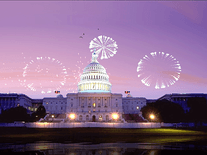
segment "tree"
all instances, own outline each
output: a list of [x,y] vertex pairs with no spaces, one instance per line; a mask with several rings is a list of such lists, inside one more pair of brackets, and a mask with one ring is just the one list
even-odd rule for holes
[[202,122],[207,122],[207,101],[205,97],[191,97],[193,98],[189,98],[187,102],[188,107],[190,108],[189,112],[187,112],[187,120],[189,121],[193,121],[197,126],[200,122],[202,125]]
[[22,121],[27,121],[30,119],[30,115],[28,114],[27,113],[27,109],[21,106],[13,108],[12,108],[2,111],[2,114],[0,116],[0,121],[3,122],[7,122]]
[[180,122],[184,120],[184,116],[185,116],[183,108],[178,104],[171,102],[167,100],[159,100],[153,103],[150,103],[141,109],[142,113],[144,118],[150,120],[149,116],[151,115],[149,114],[154,114],[155,116],[155,122],[166,122],[171,123]]
[[36,112],[32,113],[31,117],[32,117],[31,121],[37,121],[41,119],[39,118],[44,118],[46,114],[46,111],[44,106],[40,105],[37,110]]

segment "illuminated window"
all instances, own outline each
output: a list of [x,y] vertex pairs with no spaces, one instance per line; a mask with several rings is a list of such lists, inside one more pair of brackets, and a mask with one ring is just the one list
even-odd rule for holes
[[95,105],[97,104],[93,103],[93,107],[97,106]]
[[137,107],[137,111],[139,109],[138,105]]
[[101,116],[100,114],[99,119],[102,120],[102,115]]

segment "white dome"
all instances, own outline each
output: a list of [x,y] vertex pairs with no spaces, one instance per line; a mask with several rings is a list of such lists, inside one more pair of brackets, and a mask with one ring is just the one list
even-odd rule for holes
[[57,98],[63,98],[63,95],[59,94],[58,96],[57,94]]
[[103,66],[98,63],[97,59],[98,55],[97,56],[94,52],[92,55],[92,62],[88,65],[87,65],[83,71],[83,73],[80,77],[81,80],[78,84],[78,91],[81,92],[110,92],[111,90],[111,84],[109,81],[109,77],[106,72],[106,70]]
[[91,72],[99,72],[105,74],[106,74],[106,70],[103,66],[98,63],[89,63],[91,64],[87,65],[83,71],[83,74]]

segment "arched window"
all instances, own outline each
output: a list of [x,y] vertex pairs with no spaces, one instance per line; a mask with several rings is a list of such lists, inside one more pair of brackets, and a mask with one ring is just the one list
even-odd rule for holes
[[79,121],[82,121],[82,115],[79,116]]
[[86,115],[86,121],[89,121],[89,115]]
[[106,115],[106,121],[109,121],[109,117],[110,116]]

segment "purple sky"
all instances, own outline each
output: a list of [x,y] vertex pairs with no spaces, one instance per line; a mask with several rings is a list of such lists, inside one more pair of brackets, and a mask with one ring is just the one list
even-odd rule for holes
[[[45,91],[49,89],[55,89],[64,78],[62,73],[58,68],[63,68],[64,65],[67,70],[67,76],[64,85],[60,88],[61,94],[65,95],[71,92],[77,92],[77,77],[91,60],[91,53],[89,49],[89,42],[100,35],[105,35],[115,40],[118,46],[118,52],[112,57],[108,59],[99,60],[99,63],[105,67],[109,76],[109,80],[112,85],[112,93],[122,93],[125,97],[124,90],[130,90],[133,97],[145,97],[148,99],[158,98],[167,93],[207,93],[207,15],[207,2],[143,2],[139,1],[133,2],[119,1],[87,2],[81,1],[77,2],[67,1],[57,2],[53,1],[35,2],[0,2],[0,92],[3,93],[13,92],[25,94],[32,98],[55,97],[55,93],[42,94],[41,91]],[[145,86],[138,77],[137,69],[138,63],[145,55],[149,55],[152,52],[162,52],[172,54],[179,62],[182,69],[179,80],[173,85],[167,88],[157,89]],[[34,70],[32,65],[40,65],[40,69],[44,69],[48,68],[52,71],[46,77]],[[30,75],[23,77],[24,67],[32,61],[31,60],[35,61],[30,66]],[[54,58],[62,63],[62,65],[56,64],[48,61],[48,57]],[[27,85],[32,83],[36,91],[31,90]],[[60,79],[53,77],[51,73],[58,74]],[[43,61],[37,61],[36,57],[44,57]],[[52,77],[53,84],[48,83]],[[78,38],[84,33],[83,38]],[[42,88],[39,87],[42,82]]]

